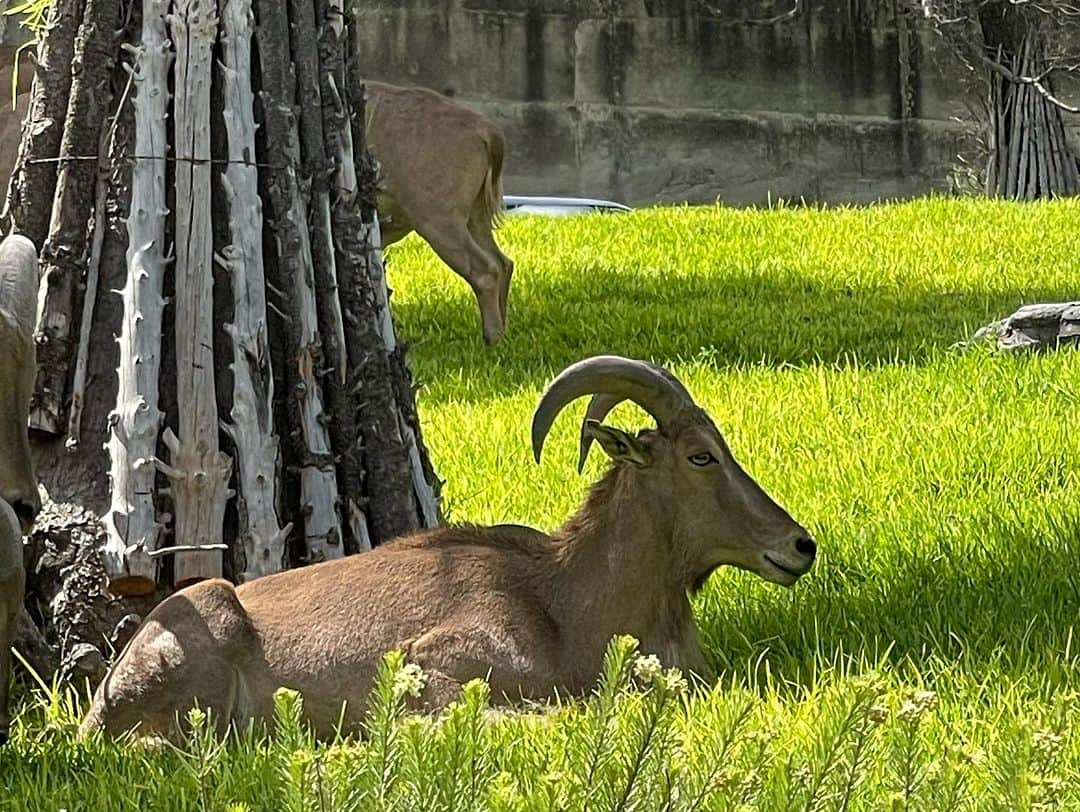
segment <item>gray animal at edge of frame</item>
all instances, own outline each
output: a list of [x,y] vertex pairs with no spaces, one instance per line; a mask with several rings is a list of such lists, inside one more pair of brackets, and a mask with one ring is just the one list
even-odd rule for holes
[[[210,710],[220,729],[272,718],[274,690],[287,686],[303,693],[307,716],[320,736],[331,737],[340,719],[348,732],[358,730],[380,658],[390,649],[399,649],[424,670],[428,681],[415,707],[435,711],[454,701],[466,680],[487,676],[495,703],[585,694],[596,681],[607,644],[615,634],[630,634],[665,664],[708,674],[688,596],[718,567],[731,564],[791,587],[814,563],[817,547],[805,529],[765,493],[735,460],[714,423],[678,380],[661,367],[615,356],[600,356],[568,366],[547,388],[533,416],[532,445],[537,460],[557,413],[578,397],[593,394],[580,435],[582,460],[595,440],[614,462],[574,516],[551,535],[517,525],[441,527],[401,538],[359,555],[268,576],[236,587],[223,580],[205,581],[174,594],[152,611],[99,688],[81,728],[83,736],[101,730],[112,736],[133,729],[148,739],[176,739],[184,716],[195,703]],[[656,419],[657,429],[631,434],[599,422],[624,399],[638,404]]]
[[35,346],[33,341],[38,287],[37,254],[32,241],[20,235],[9,235],[0,242],[0,746],[8,739],[12,633],[24,599],[25,579],[22,554],[22,536],[29,532],[41,505],[29,447],[28,422],[29,404],[35,377]]

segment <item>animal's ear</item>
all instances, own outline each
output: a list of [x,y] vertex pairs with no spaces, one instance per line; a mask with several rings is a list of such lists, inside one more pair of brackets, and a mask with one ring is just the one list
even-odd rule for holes
[[637,438],[619,429],[601,424],[598,420],[588,419],[585,424],[585,433],[590,437],[598,442],[606,454],[615,462],[626,462],[642,468],[649,464],[649,452],[645,445]]

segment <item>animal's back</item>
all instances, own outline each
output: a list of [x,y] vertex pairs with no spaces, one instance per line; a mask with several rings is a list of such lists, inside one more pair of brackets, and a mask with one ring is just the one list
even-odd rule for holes
[[[550,692],[546,664],[554,655],[557,633],[536,594],[550,548],[544,535],[521,527],[496,528],[491,536],[469,528],[445,528],[401,539],[363,554],[267,576],[237,587],[220,580],[203,582],[175,593],[148,616],[100,688],[82,728],[84,734],[100,728],[115,734],[141,723],[148,734],[169,737],[171,720],[196,702],[211,707],[220,723],[272,716],[274,690],[285,686],[302,692],[308,717],[320,735],[330,736],[339,720],[351,729],[360,721],[379,662],[388,650],[401,648],[433,675],[441,671],[445,688],[492,671],[492,688],[513,696],[520,683],[527,695]],[[538,678],[521,683],[518,672],[530,673],[534,661]],[[453,698],[451,691],[428,700],[438,706]]]
[[501,198],[501,176],[504,142],[500,129],[485,117],[429,89],[367,82],[368,98],[365,114],[368,144],[380,165],[380,218],[385,220],[384,237],[389,244],[414,228],[421,230],[456,213],[464,219],[479,205],[489,222],[497,216],[501,200],[487,200],[493,195]]
[[[493,134],[501,135],[500,130],[489,119],[454,100],[427,88],[395,85],[373,81],[364,81],[367,92],[365,119],[368,124],[368,138],[374,144],[388,146],[387,137],[408,137],[411,143],[429,143],[436,147],[448,136],[453,137],[456,131],[460,133],[469,132],[485,137]],[[422,127],[417,122],[425,122]]]
[[[286,652],[316,634],[324,644],[319,651],[326,660],[374,658],[437,625],[455,617],[501,617],[490,612],[526,610],[536,601],[536,592],[547,560],[543,542],[525,533],[516,539],[513,532],[489,540],[467,528],[442,530],[405,537],[362,554],[265,577],[237,587],[237,595],[264,642],[268,659],[297,661]],[[320,664],[306,661],[305,666],[320,671]]]

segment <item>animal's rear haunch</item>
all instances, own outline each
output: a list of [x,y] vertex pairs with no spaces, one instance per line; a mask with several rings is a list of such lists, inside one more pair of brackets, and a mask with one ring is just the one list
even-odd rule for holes
[[10,645],[14,625],[23,601],[25,579],[22,558],[22,534],[29,531],[40,508],[40,501],[29,448],[27,429],[29,406],[35,375],[35,350],[33,341],[38,281],[36,251],[31,241],[19,235],[10,235],[0,243],[0,745],[7,740],[9,721],[8,695],[11,665]]
[[395,86],[377,82],[366,82],[367,141],[380,167],[378,206],[384,244],[389,245],[415,230],[451,268],[471,286],[480,309],[484,337],[490,344],[499,340],[506,329],[508,298],[514,264],[496,244],[492,231],[498,224],[502,208],[502,169],[505,143],[500,129],[489,119],[435,92],[421,88]]
[[[773,582],[790,586],[814,564],[815,545],[806,532],[753,481],[736,462],[712,420],[669,372],[644,362],[609,356],[587,359],[564,370],[545,392],[534,415],[532,438],[536,460],[555,417],[570,401],[593,394],[582,429],[582,456],[595,439],[614,462],[575,515],[552,536],[518,526],[440,528],[396,540],[367,553],[266,577],[235,588],[223,581],[204,582],[175,594],[153,611],[98,690],[82,730],[118,733],[138,726],[143,735],[171,737],[193,702],[209,708],[219,724],[271,717],[273,692],[282,685],[300,690],[317,733],[330,736],[338,719],[355,729],[382,653],[400,647],[429,677],[419,705],[436,709],[453,700],[466,680],[487,675],[497,702],[585,693],[598,674],[605,646],[614,634],[631,634],[668,664],[706,673],[687,594],[725,563],[750,570]],[[657,428],[632,434],[598,422],[622,400],[632,400],[654,417]]]

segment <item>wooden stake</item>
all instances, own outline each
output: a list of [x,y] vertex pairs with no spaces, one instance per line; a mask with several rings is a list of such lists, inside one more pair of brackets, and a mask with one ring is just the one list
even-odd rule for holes
[[168,213],[165,195],[165,160],[167,153],[168,74],[170,51],[165,24],[166,0],[143,0],[141,44],[135,52],[135,152],[128,222],[127,280],[121,294],[125,308],[119,340],[120,352],[116,409],[111,414],[107,447],[110,459],[111,508],[104,518],[107,535],[103,556],[112,591],[118,594],[148,594],[155,588],[157,566],[148,554],[158,548],[161,527],[156,520],[154,497],[154,459],[162,415],[158,407],[158,379],[160,363],[163,298],[165,219]]
[[84,406],[91,335],[100,279],[101,259],[107,222],[107,205],[111,174],[110,160],[115,140],[115,122],[121,114],[133,82],[133,72],[117,105],[113,125],[102,129],[98,157],[93,229],[87,271],[86,287],[83,304],[68,424],[66,445],[70,449],[76,448],[81,440],[81,420]]
[[276,287],[287,291],[285,298],[290,359],[288,381],[291,391],[288,421],[300,472],[301,510],[304,517],[304,538],[308,562],[314,562],[343,556],[342,536],[335,462],[327,433],[319,375],[321,358],[311,245],[308,230],[308,212],[301,196],[297,173],[300,157],[294,103],[296,86],[289,49],[289,29],[286,5],[279,0],[256,0],[257,26],[262,104],[266,137],[266,186],[276,230]]
[[[88,217],[95,203],[96,162],[75,160],[59,162],[48,236],[41,252],[42,279],[39,307],[39,319],[35,340],[38,356],[38,368],[30,416],[30,427],[58,436],[66,428],[65,395],[75,349],[73,326],[77,317],[79,290],[88,252]],[[87,0],[85,13],[75,39],[71,86],[60,150],[61,156],[84,156],[99,153],[102,129],[109,106],[109,89],[120,21],[120,4],[112,0]]]
[[245,559],[239,579],[246,581],[279,571],[285,564],[285,542],[292,525],[281,527],[277,512],[280,448],[273,421],[274,381],[270,359],[262,239],[263,221],[257,168],[249,162],[255,155],[254,95],[251,82],[251,44],[254,22],[250,0],[220,0],[224,59],[221,69],[224,91],[223,116],[227,135],[229,164],[221,178],[227,204],[231,243],[218,261],[230,273],[234,303],[233,323],[225,327],[233,343],[233,404],[226,430],[235,446],[238,478],[239,545]]
[[1,216],[5,232],[14,231],[28,236],[40,250],[48,236],[58,165],[50,160],[59,157],[71,87],[76,32],[83,17],[83,0],[53,0],[46,15],[46,24],[38,46],[33,83],[18,156],[9,184],[4,212]]
[[206,551],[177,553],[174,566],[174,584],[178,587],[207,578],[222,576],[221,553],[213,548],[222,542],[224,511],[231,494],[228,487],[233,461],[218,448],[219,423],[214,380],[213,329],[213,234],[211,217],[210,104],[212,50],[216,39],[217,20],[215,0],[174,0],[174,12],[168,18],[177,48],[174,126],[176,150],[176,345],[179,439],[168,430],[163,435],[171,456],[168,469],[175,515],[174,544],[181,547],[209,547]]

